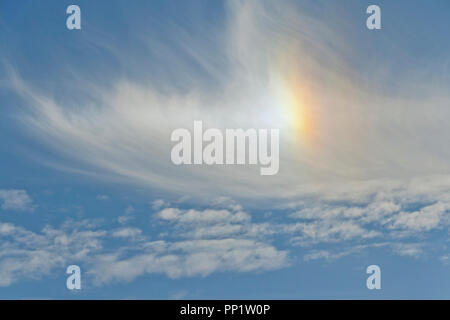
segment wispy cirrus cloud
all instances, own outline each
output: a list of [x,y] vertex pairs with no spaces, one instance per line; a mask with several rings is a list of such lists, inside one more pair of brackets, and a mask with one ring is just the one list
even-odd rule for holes
[[[84,98],[56,97],[28,83],[12,72],[9,87],[26,102],[27,108],[20,116],[25,128],[37,139],[43,141],[69,160],[62,166],[101,176],[125,180],[131,183],[159,188],[176,193],[227,195],[244,198],[267,196],[278,198],[301,195],[324,184],[361,183],[388,177],[399,180],[432,175],[447,175],[450,169],[445,137],[450,134],[446,120],[450,115],[447,107],[450,100],[447,87],[414,82],[415,74],[422,75],[422,69],[411,69],[408,77],[402,78],[395,95],[382,89],[384,65],[378,63],[370,81],[361,79],[348,62],[359,53],[350,50],[351,44],[339,29],[346,26],[345,17],[323,21],[292,3],[275,4],[269,1],[229,1],[226,6],[226,18],[214,41],[206,34],[189,35],[176,27],[169,42],[180,51],[176,55],[172,47],[152,38],[141,38],[151,58],[140,62],[143,70],[165,66],[166,76],[161,73],[156,77],[149,76],[145,81],[138,77],[113,75],[107,85],[88,82],[75,71],[78,86],[88,91]],[[273,177],[259,177],[255,168],[244,166],[174,166],[169,160],[171,145],[169,138],[172,130],[182,127],[191,128],[193,121],[200,119],[209,127],[226,128],[281,128],[281,151],[280,174]],[[308,132],[299,133],[296,128],[304,121]],[[292,103],[301,109],[297,115],[289,112]],[[205,72],[194,74],[194,66]],[[414,89],[416,93],[413,100],[408,93]]]

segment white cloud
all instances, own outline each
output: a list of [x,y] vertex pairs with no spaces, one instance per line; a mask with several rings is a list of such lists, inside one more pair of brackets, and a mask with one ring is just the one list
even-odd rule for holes
[[325,204],[318,204],[315,206],[306,207],[290,215],[293,218],[309,220],[324,219],[345,219],[360,218],[365,220],[365,222],[378,221],[383,217],[391,214],[400,210],[400,205],[392,201],[386,201],[384,200],[378,201],[377,200],[366,205],[361,205],[355,204],[348,206],[344,206]]
[[[113,76],[110,85],[86,82],[86,78],[75,71],[77,84],[89,93],[83,99],[68,97],[55,99],[50,92],[41,92],[13,74],[8,82],[16,93],[25,99],[29,108],[21,118],[31,134],[72,160],[79,161],[75,168],[103,177],[120,179],[136,184],[149,186],[199,197],[223,195],[246,198],[270,196],[276,198],[303,195],[324,185],[334,184],[336,189],[391,177],[395,181],[414,177],[448,173],[450,152],[445,139],[450,133],[446,119],[450,118],[448,86],[421,83],[414,100],[407,98],[420,73],[420,64],[415,66],[396,88],[395,98],[382,90],[384,64],[374,66],[376,77],[367,81],[355,76],[346,61],[352,61],[353,54],[347,37],[332,26],[346,26],[345,17],[326,21],[309,16],[302,8],[288,2],[281,4],[268,1],[237,1],[226,4],[227,14],[219,37],[211,42],[210,31],[192,36],[176,31],[168,42],[177,44],[180,54],[174,56],[169,45],[148,38],[148,61],[138,61],[141,70],[152,70],[153,66],[165,66],[165,73],[142,81],[129,77]],[[199,119],[209,127],[226,128],[279,128],[281,133],[280,173],[272,177],[260,177],[257,168],[246,166],[174,166],[170,160],[170,133],[177,128],[191,128],[193,121]],[[298,133],[298,126],[305,121],[310,121],[302,126],[312,130]],[[302,117],[291,112],[293,108],[301,108]],[[114,52],[117,57],[123,56],[122,52]],[[292,107],[290,101],[302,106]],[[205,72],[192,72],[199,68]],[[433,66],[423,65],[426,70]]]
[[2,202],[1,208],[4,210],[25,211],[29,211],[33,210],[33,205],[32,200],[29,196],[25,190],[6,190],[2,189],[4,190],[0,190],[0,199]]
[[228,197],[220,196],[222,197],[218,197],[212,200],[210,204],[214,207],[218,207],[227,209],[233,211],[242,211],[242,206],[232,199]]
[[23,278],[27,278],[36,279],[49,274],[56,268],[64,268],[68,263],[85,260],[93,253],[102,249],[101,239],[105,234],[105,232],[99,231],[71,229],[70,224],[65,224],[59,229],[55,229],[51,227],[46,227],[39,233],[33,232],[12,224],[0,222],[0,236],[1,240],[0,249],[0,286],[7,286]]
[[445,215],[447,215],[447,221],[448,219],[448,214],[450,211],[450,203],[437,202],[437,203],[424,207],[417,211],[411,212],[402,212],[392,218],[392,228],[399,228],[408,229],[414,231],[428,231],[437,227],[438,227]]
[[[38,277],[74,259],[84,262],[99,284],[109,281],[130,281],[145,274],[160,273],[175,278],[185,276],[204,276],[221,271],[260,271],[276,269],[288,265],[288,251],[273,246],[270,236],[286,236],[288,243],[313,248],[303,259],[335,259],[374,246],[380,241],[414,237],[449,226],[450,183],[448,137],[450,133],[449,91],[446,85],[422,84],[414,99],[407,99],[420,71],[411,70],[393,95],[353,74],[346,63],[353,57],[346,36],[323,21],[311,17],[295,6],[265,1],[237,1],[228,4],[226,19],[216,43],[208,42],[210,30],[195,37],[181,36],[165,40],[178,42],[181,54],[176,58],[167,45],[152,38],[147,58],[166,69],[165,75],[140,82],[136,79],[113,77],[109,85],[86,82],[86,77],[73,71],[84,82],[75,82],[88,93],[82,98],[53,96],[24,81],[12,71],[8,84],[29,106],[20,118],[30,134],[71,160],[61,166],[65,169],[78,161],[74,169],[103,178],[115,178],[135,184],[159,188],[204,199],[212,207],[205,209],[176,209],[162,199],[153,203],[156,221],[168,227],[162,234],[170,240],[150,242],[139,228],[128,227],[110,231],[83,229],[66,226],[56,229],[48,227],[36,233],[9,223],[0,224],[0,285],[8,285],[23,277]],[[199,119],[212,128],[280,128],[282,133],[280,174],[273,177],[260,177],[257,170],[244,166],[174,166],[169,159],[171,130],[182,127],[190,128],[193,121]],[[254,223],[250,214],[229,197],[263,200],[268,209],[279,206],[289,211],[291,220],[281,223],[272,215],[266,217],[274,221]],[[3,210],[31,210],[33,202],[25,190],[0,190]],[[390,244],[394,253],[414,257],[423,253],[424,244],[413,242]],[[296,100],[312,131],[298,133],[296,128],[303,118],[292,114],[285,100]],[[116,250],[105,249],[102,241],[109,236],[125,243]],[[335,251],[315,249],[318,244],[339,244],[351,249]],[[118,221],[124,225],[133,218],[134,208],[129,205]],[[191,62],[205,70],[205,79],[192,72]],[[385,83],[380,71],[373,76],[374,83]],[[139,60],[142,71],[152,67]],[[375,70],[384,70],[384,65],[374,65]],[[423,69],[432,70],[432,65],[424,65]],[[105,200],[105,195],[98,195],[96,199]],[[60,162],[53,167],[61,168]]]
[[450,264],[450,254],[444,254],[446,255],[442,255],[440,258],[440,261],[444,264],[446,264],[444,265]]
[[[78,223],[67,221],[58,229],[48,226],[36,233],[10,223],[0,223],[0,286],[7,286],[23,278],[38,278],[48,275],[54,270],[59,268],[63,269],[69,263],[80,263],[87,274],[99,285],[114,281],[131,281],[142,275],[157,273],[173,278],[185,277],[206,276],[216,272],[261,272],[286,267],[289,263],[288,250],[280,250],[271,244],[267,238],[269,225],[265,224],[252,224],[249,215],[241,211],[234,212],[220,209],[188,210],[181,210],[177,208],[166,208],[154,214],[160,223],[167,223],[167,237],[171,240],[149,241],[149,235],[145,234],[140,228],[126,227],[111,230],[103,229],[87,221]],[[120,242],[110,247],[106,246],[112,238]]]
[[101,201],[105,201],[109,200],[109,196],[108,195],[100,194],[98,195],[97,195],[96,199]]
[[[272,220],[278,218],[271,214],[262,221],[253,222],[250,214],[243,211],[240,205],[234,204],[232,209],[222,209],[216,205],[205,209],[182,209],[174,207],[166,207],[153,214],[153,220],[165,230],[164,240],[150,241],[150,235],[145,233],[142,228],[129,227],[107,230],[86,221],[78,223],[68,221],[58,228],[47,226],[39,232],[34,232],[10,223],[0,223],[0,286],[7,286],[23,278],[39,278],[69,263],[79,263],[96,284],[100,285],[111,282],[127,282],[147,274],[162,274],[172,278],[206,276],[216,272],[261,272],[286,267],[291,261],[289,250],[291,245],[301,245],[307,251],[303,257],[304,261],[323,259],[330,261],[366,250],[388,246],[395,255],[418,258],[429,245],[414,238],[420,233],[424,235],[432,228],[448,228],[446,193],[435,192],[419,198],[429,201],[421,204],[404,195],[405,188],[397,188],[397,192],[361,196],[367,203],[359,202],[354,209],[350,204],[336,203],[326,197],[312,202],[318,205],[305,207],[305,202],[301,202],[302,210],[292,208],[284,211],[285,216],[293,220],[280,223]],[[275,246],[271,241],[284,238],[284,248]],[[406,239],[398,240],[398,230],[411,232],[401,235]],[[446,253],[440,253],[441,260],[445,262]],[[318,245],[324,245],[328,248],[318,249]],[[113,239],[114,246],[106,246]]]
[[142,233],[142,230],[138,228],[126,227],[128,228],[121,228],[116,230],[112,232],[112,236],[114,237],[121,238],[125,238],[136,239],[140,237]]
[[170,300],[178,300],[185,299],[188,295],[189,294],[188,291],[184,290],[180,290],[170,294],[169,299]]
[[165,202],[165,201],[161,199],[158,199],[154,201],[153,200],[152,207],[154,210],[158,210],[162,208],[164,206],[169,204]]
[[292,243],[304,246],[323,242],[339,242],[351,240],[358,238],[361,239],[370,239],[382,236],[379,231],[365,229],[357,223],[350,221],[318,221],[310,223],[303,223],[295,225],[301,235],[292,238]]
[[314,250],[311,252],[307,253],[304,257],[304,261],[309,261],[323,259],[329,261],[335,260],[346,256],[352,254],[359,252],[364,249],[365,249],[369,246],[366,245],[360,245],[338,252],[332,252],[328,250]]
[[[352,185],[339,188],[329,187],[315,190],[310,194],[288,204],[287,209],[293,211],[289,216],[293,219],[300,221],[284,226],[286,232],[293,234],[292,243],[303,245],[311,245],[315,243],[339,242],[357,239],[365,241],[382,237],[385,240],[413,238],[419,235],[434,230],[448,229],[450,225],[450,185],[448,180],[443,177],[435,177],[431,179],[413,179],[406,183],[387,181],[383,184],[369,184],[362,182],[357,189]],[[420,254],[420,248],[414,248],[410,246],[410,250],[397,250],[397,253],[403,253]]]
[[124,212],[124,215],[118,217],[118,222],[123,225],[124,224],[128,223],[130,220],[134,219],[133,212],[134,214],[135,210],[133,206],[129,205],[128,205]]
[[241,206],[235,203],[229,206],[230,201],[220,201],[213,206],[224,206],[232,209],[181,209],[173,207],[164,208],[154,214],[154,218],[161,223],[166,223],[167,237],[175,240],[167,241],[140,242],[138,252],[131,254],[126,250],[119,253],[108,253],[100,255],[92,265],[90,272],[99,284],[111,281],[131,281],[137,277],[149,273],[160,273],[172,278],[199,276],[206,276],[214,272],[232,271],[237,272],[263,271],[277,269],[288,265],[288,251],[278,249],[269,243],[267,236],[271,234],[269,224],[252,224],[250,215],[240,210]]
[[135,210],[133,206],[129,205],[125,210],[125,213],[126,215],[130,215],[135,212]]
[[163,220],[172,221],[179,223],[204,223],[231,222],[239,222],[248,221],[251,217],[246,213],[241,211],[233,213],[227,210],[216,210],[208,209],[201,211],[192,209],[188,210],[181,210],[177,208],[166,208],[157,213],[157,217]]
[[171,278],[202,276],[207,276],[214,272],[225,271],[243,272],[272,270],[287,266],[288,262],[286,251],[279,251],[270,245],[251,240],[223,239],[219,240],[203,240],[181,241],[172,243],[158,242],[155,247],[150,242],[148,250],[127,258],[121,258],[119,254],[109,254],[100,256],[93,265],[89,272],[99,284],[114,281],[132,281],[137,277],[149,273],[165,274]]
[[392,245],[392,248],[395,253],[403,256],[407,256],[416,257],[420,256],[423,250],[422,249],[424,245],[420,243],[397,243]]
[[[193,209],[183,210],[174,207],[166,208],[156,213],[154,217],[162,222],[172,223],[176,230],[176,235],[191,239],[223,239],[231,237],[235,238],[256,239],[262,239],[267,237],[276,233],[276,226],[272,226],[268,223],[252,223],[250,214],[243,211],[241,206],[235,203],[229,206],[228,203],[224,206],[232,209],[211,209],[197,210]],[[220,206],[225,205],[221,202]],[[214,206],[218,206],[217,202]]]
[[393,252],[401,256],[407,256],[417,258],[422,252],[423,244],[417,243],[388,242],[387,242],[377,242],[368,244],[360,245],[356,245],[342,249],[335,249],[335,251],[327,250],[313,250],[304,256],[304,261],[307,261],[323,259],[328,261],[332,261],[349,255],[358,253],[365,249],[372,248],[382,248],[387,247],[391,248]]

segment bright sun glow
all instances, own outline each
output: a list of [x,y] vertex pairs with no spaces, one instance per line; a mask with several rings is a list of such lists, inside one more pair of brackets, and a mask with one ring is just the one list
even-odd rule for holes
[[302,84],[296,77],[290,77],[282,80],[280,86],[278,104],[281,105],[280,111],[283,113],[283,118],[288,128],[291,129],[294,136],[294,140],[304,144],[310,143],[312,138],[314,120],[312,114],[313,102],[311,97],[311,93],[307,86]]

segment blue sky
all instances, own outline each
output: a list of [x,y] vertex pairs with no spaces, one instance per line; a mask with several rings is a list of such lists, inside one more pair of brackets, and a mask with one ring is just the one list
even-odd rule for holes
[[[384,299],[450,299],[450,200],[449,149],[450,85],[449,1],[388,1],[188,1],[5,1],[0,2],[0,147],[2,162],[0,179],[0,298],[115,299],[212,299]],[[193,120],[203,120],[208,126],[220,128],[276,127],[280,129],[280,173],[272,177],[259,176],[251,167],[175,166],[170,160],[170,132],[179,127],[192,127]],[[287,113],[278,89],[297,94],[312,124],[297,136],[294,116]],[[77,263],[82,269],[82,290],[73,293],[66,288],[66,266]],[[379,4],[382,14],[382,30],[370,31],[365,26],[367,6]],[[381,266],[382,290],[367,290],[365,268],[372,264]],[[72,3],[81,6],[81,30],[67,30],[65,9]]]

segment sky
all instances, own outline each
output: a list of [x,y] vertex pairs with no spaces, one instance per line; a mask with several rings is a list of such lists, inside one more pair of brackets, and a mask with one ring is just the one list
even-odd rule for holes
[[[444,0],[308,1],[200,1],[62,1],[0,0],[0,259],[0,299],[450,299],[450,125],[450,44],[448,40],[450,3]],[[194,120],[201,120],[206,128],[277,128],[280,133],[280,166],[277,175],[261,176],[257,165],[174,165],[170,158],[172,146],[171,133],[178,128],[192,129]],[[81,270],[81,290],[66,289],[66,267],[77,264]],[[67,8],[74,3],[81,8],[81,30],[66,29]],[[374,3],[381,8],[381,30],[368,30],[366,8]],[[381,291],[366,288],[368,265],[378,265],[381,270]]]

